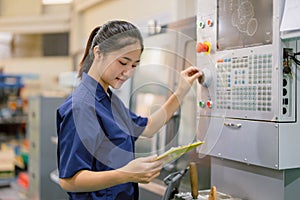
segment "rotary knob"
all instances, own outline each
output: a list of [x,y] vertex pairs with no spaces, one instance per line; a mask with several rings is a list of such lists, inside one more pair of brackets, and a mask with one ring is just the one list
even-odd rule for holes
[[210,70],[206,68],[205,67],[202,71],[202,73],[203,75],[198,78],[198,82],[203,86],[205,87],[209,87],[211,83],[212,78],[212,74]]

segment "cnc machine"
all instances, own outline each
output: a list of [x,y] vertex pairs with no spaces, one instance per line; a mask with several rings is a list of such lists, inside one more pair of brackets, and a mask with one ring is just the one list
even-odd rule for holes
[[198,150],[199,158],[209,155],[211,159],[211,185],[215,185],[219,191],[244,199],[267,200],[297,199],[300,195],[300,147],[299,96],[299,62],[296,53],[300,51],[300,27],[292,16],[300,5],[294,0],[214,0],[210,1],[198,0],[197,17],[197,66],[203,71],[205,76],[198,90],[197,138],[206,142]]

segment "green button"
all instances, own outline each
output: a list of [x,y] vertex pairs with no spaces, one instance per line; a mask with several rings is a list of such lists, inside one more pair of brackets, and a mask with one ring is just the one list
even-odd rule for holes
[[200,100],[199,105],[201,108],[205,107],[205,104],[202,100],[201,102]]

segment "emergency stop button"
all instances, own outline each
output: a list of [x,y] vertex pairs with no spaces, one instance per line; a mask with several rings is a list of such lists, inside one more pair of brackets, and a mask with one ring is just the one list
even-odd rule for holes
[[210,52],[211,46],[209,42],[206,41],[202,43],[200,42],[199,41],[196,47],[196,51],[199,53],[202,53],[203,52],[207,54],[211,53]]

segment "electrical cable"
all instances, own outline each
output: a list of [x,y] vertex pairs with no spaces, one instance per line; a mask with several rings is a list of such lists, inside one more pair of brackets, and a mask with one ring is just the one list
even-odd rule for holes
[[295,57],[298,55],[300,55],[300,52],[294,53],[290,53],[289,51],[288,56],[289,57],[296,63],[296,64],[300,66],[300,61]]
[[297,58],[293,56],[293,57],[290,58],[298,65],[300,65],[300,62]]
[[300,55],[300,52],[296,52],[298,53],[294,53],[294,57],[296,55]]

